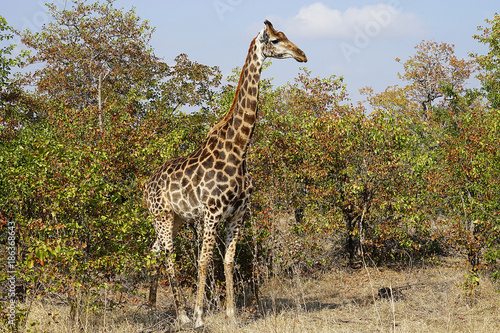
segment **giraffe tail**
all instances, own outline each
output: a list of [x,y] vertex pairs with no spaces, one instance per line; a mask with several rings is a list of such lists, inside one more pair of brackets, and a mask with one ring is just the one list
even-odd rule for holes
[[143,193],[142,200],[142,204],[144,208],[148,209],[147,200],[147,192],[146,188],[144,188]]

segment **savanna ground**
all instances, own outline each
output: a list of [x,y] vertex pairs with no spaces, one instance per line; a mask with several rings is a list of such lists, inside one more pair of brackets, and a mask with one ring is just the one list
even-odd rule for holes
[[[368,267],[363,265],[358,269],[350,269],[339,266],[327,272],[319,273],[307,278],[277,279],[269,278],[260,289],[258,301],[250,300],[239,303],[238,326],[227,324],[221,305],[212,305],[206,312],[206,326],[202,332],[423,332],[500,332],[500,295],[494,283],[483,275],[479,284],[472,291],[463,289],[466,273],[465,260],[456,258],[442,258],[439,264],[424,264],[411,268]],[[109,304],[118,303],[111,310],[97,312],[87,311],[90,305],[83,302],[72,321],[69,307],[60,299],[46,298],[32,302],[27,323],[31,332],[76,332],[75,321],[80,323],[80,332],[170,332],[185,331],[176,326],[173,302],[168,288],[160,288],[157,309],[146,308],[147,284],[136,297],[108,291],[102,296]],[[194,290],[186,290],[188,305],[192,310]],[[392,288],[392,295],[378,295],[381,288]]]

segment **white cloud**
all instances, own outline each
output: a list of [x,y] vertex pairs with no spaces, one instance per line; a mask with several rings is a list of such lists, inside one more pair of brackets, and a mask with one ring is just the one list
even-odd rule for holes
[[407,36],[419,36],[423,34],[422,24],[415,14],[402,12],[403,8],[399,5],[399,1],[395,0],[392,4],[385,4],[369,5],[359,8],[353,7],[349,8],[344,11],[333,9],[321,2],[315,3],[300,9],[297,15],[284,20],[283,30],[291,35],[309,38],[344,39],[346,40],[355,38],[360,32],[365,34],[372,38],[378,37]]

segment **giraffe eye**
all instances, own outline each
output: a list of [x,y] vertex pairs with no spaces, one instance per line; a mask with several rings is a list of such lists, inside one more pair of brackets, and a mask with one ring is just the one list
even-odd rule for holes
[[275,39],[271,41],[273,45],[274,44],[275,45],[279,43],[281,41],[279,39]]

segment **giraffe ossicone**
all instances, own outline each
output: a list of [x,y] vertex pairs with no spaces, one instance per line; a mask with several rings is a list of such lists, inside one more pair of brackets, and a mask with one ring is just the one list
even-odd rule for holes
[[[236,246],[248,200],[252,192],[252,182],[246,166],[246,156],[249,143],[252,136],[257,116],[259,83],[262,66],[267,57],[282,59],[293,58],[300,62],[307,62],[307,56],[281,32],[275,30],[270,22],[266,20],[264,29],[252,40],[245,63],[242,69],[233,104],[224,119],[212,128],[202,146],[186,156],[170,160],[161,165],[145,183],[144,202],[152,216],[157,237],[153,247],[154,252],[166,251],[166,269],[174,297],[178,319],[182,325],[190,322],[185,309],[185,302],[181,294],[181,290],[175,277],[174,263],[171,254],[173,250],[173,240],[184,222],[199,219],[203,220],[203,241],[198,263],[198,287],[194,312],[196,329],[203,326],[203,305],[208,265],[211,259],[218,225],[222,220],[226,220],[226,252],[224,258],[224,266],[226,281],[226,313],[229,319],[235,320],[233,271]],[[153,271],[150,289],[150,305],[155,305],[158,279],[158,266]]]

